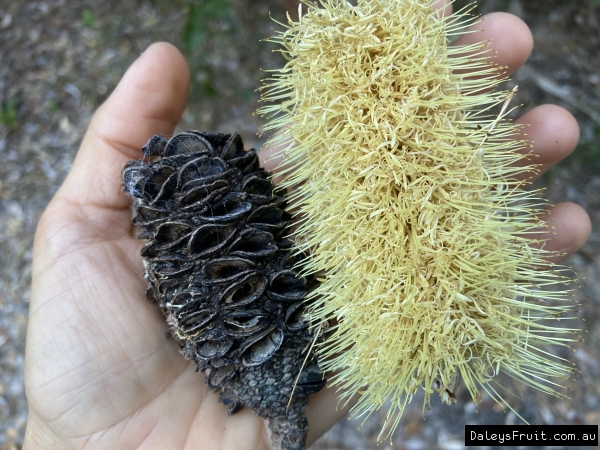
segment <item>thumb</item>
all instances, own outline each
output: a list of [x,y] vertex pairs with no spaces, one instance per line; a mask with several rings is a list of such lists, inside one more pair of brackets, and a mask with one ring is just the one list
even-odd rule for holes
[[113,210],[126,209],[130,202],[121,192],[121,168],[128,160],[141,157],[141,147],[155,134],[172,134],[186,105],[190,76],[189,69],[183,56],[173,45],[165,43],[157,43],[150,46],[130,67],[112,94],[94,115],[70,173],[59,192],[59,196],[63,196],[72,204],[105,208]]
[[165,42],[152,45],[133,63],[109,98],[98,110],[92,120],[69,175],[45,211],[37,227],[34,249],[34,272],[50,265],[57,258],[71,250],[87,246],[94,242],[113,240],[131,237],[131,215],[129,209],[129,200],[121,190],[121,169],[128,160],[141,157],[141,148],[153,134],[172,134],[186,105],[190,74],[186,61],[175,47]]

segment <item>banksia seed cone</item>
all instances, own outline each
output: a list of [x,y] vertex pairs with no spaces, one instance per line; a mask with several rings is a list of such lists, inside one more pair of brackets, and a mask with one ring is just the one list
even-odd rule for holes
[[[321,7],[305,1],[309,11],[272,40],[281,44],[288,63],[267,81],[265,100],[281,103],[259,110],[272,119],[264,130],[281,130],[269,143],[280,148],[286,163],[284,187],[297,186],[289,205],[298,210],[297,250],[312,255],[300,264],[302,274],[324,273],[322,283],[308,295],[314,302],[312,318],[336,322],[333,332],[320,347],[321,367],[336,372],[332,382],[344,390],[344,399],[361,392],[354,414],[369,413],[391,398],[387,432],[396,428],[403,408],[420,387],[425,391],[425,407],[436,387],[446,404],[454,401],[453,389],[460,378],[476,402],[479,388],[506,404],[491,382],[500,370],[538,389],[559,396],[549,378],[567,376],[573,368],[540,348],[545,344],[565,345],[577,339],[572,330],[558,328],[547,322],[570,309],[557,267],[546,262],[550,252],[539,249],[544,241],[530,236],[543,225],[537,191],[527,192],[516,176],[536,169],[532,166],[515,167],[530,143],[514,139],[520,128],[502,118],[511,93],[490,91],[501,82],[501,68],[489,64],[483,55],[486,43],[461,47],[449,45],[449,39],[474,22],[464,10],[444,19],[432,11],[432,0],[359,0],[356,7],[343,0],[324,0]],[[504,105],[499,117],[485,112],[494,105]]]
[[124,191],[134,199],[134,223],[142,229],[137,238],[149,240],[142,250],[149,287],[146,296],[158,302],[184,355],[195,363],[199,371],[211,370],[205,381],[212,390],[221,390],[220,400],[229,406],[230,415],[247,405],[262,417],[270,419],[274,449],[304,449],[308,424],[304,414],[309,394],[319,390],[326,384],[313,356],[305,353],[312,340],[302,301],[312,283],[310,277],[301,277],[292,267],[291,242],[281,237],[287,232],[288,216],[282,209],[284,205],[283,191],[274,194],[267,172],[259,168],[255,150],[244,151],[240,136],[191,131],[177,135],[167,141],[162,135],[154,136],[142,150],[146,160],[129,162],[122,171]]

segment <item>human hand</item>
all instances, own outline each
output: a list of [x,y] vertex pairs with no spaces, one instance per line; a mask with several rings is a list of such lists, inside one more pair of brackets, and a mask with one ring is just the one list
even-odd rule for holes
[[[189,84],[189,71],[182,55],[169,44],[154,44],[135,62],[106,103],[99,108],[85,137],[72,170],[41,219],[35,241],[32,294],[26,356],[26,387],[30,410],[24,449],[92,448],[97,449],[157,448],[270,449],[269,431],[264,421],[247,408],[230,417],[190,362],[181,357],[175,341],[164,338],[167,326],[158,308],[146,299],[140,250],[143,244],[133,238],[129,200],[121,190],[120,170],[127,161],[141,158],[141,147],[153,134],[172,134],[184,108]],[[529,125],[527,138],[535,141],[534,152],[545,169],[566,156],[576,145],[579,130],[572,116],[561,108],[547,105],[532,109],[518,120]],[[474,27],[487,29],[483,33],[465,35],[459,44],[491,38],[498,55],[494,62],[507,66],[510,74],[526,60],[531,50],[531,35],[522,21],[505,14],[493,14]],[[555,224],[557,235],[548,245],[567,254],[574,252],[586,241],[590,228],[588,216],[576,204],[559,204],[549,211],[548,220]],[[308,442],[312,442],[346,413],[338,410],[334,391],[324,390],[312,396],[307,413],[310,428]]]

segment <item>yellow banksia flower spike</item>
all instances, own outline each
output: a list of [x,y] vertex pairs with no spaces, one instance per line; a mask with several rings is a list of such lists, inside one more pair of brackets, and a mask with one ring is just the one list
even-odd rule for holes
[[319,4],[303,2],[308,11],[275,37],[288,61],[283,69],[272,72],[266,82],[264,100],[275,103],[258,110],[271,120],[263,129],[277,132],[268,144],[278,146],[285,161],[283,186],[294,189],[289,202],[297,212],[296,249],[311,255],[300,263],[303,273],[319,273],[324,282],[308,296],[315,304],[310,318],[318,323],[332,323],[331,332],[319,349],[323,369],[336,373],[332,380],[346,399],[360,392],[354,415],[368,414],[392,399],[384,434],[393,432],[405,407],[419,388],[425,390],[425,408],[436,389],[445,403],[453,403],[455,386],[460,378],[476,402],[481,388],[501,403],[507,404],[491,382],[500,371],[549,394],[561,396],[556,378],[569,377],[573,365],[543,350],[546,345],[567,345],[578,340],[575,330],[560,328],[550,319],[563,318],[572,306],[564,268],[546,262],[551,253],[543,249],[543,241],[553,235],[539,236],[543,201],[538,190],[527,191],[517,176],[535,171],[535,165],[522,165],[531,142],[515,139],[521,129],[505,118],[514,91],[492,92],[503,81],[501,68],[490,63],[484,54],[487,43],[454,47],[448,42],[476,21],[466,8],[444,19],[432,10],[432,0],[359,0],[356,6],[340,0],[326,0]]

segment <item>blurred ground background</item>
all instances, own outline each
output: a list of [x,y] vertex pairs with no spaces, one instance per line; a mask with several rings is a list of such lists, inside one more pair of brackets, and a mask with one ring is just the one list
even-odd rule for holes
[[[20,449],[28,413],[22,378],[30,280],[31,250],[36,225],[42,211],[66,175],[93,112],[103,102],[131,62],[153,41],[164,40],[174,43],[187,55],[193,74],[190,101],[179,130],[191,129],[240,132],[248,145],[259,147],[262,141],[254,135],[261,121],[252,115],[257,106],[259,80],[265,75],[259,70],[280,67],[283,60],[271,44],[258,42],[272,34],[269,13],[283,21],[285,8],[295,12],[295,0],[103,0],[48,0],[44,1],[0,0],[0,450]],[[595,229],[587,246],[566,261],[582,278],[576,297],[586,341],[573,353],[558,349],[559,354],[576,362],[582,375],[570,383],[571,400],[558,400],[514,385],[513,389],[524,400],[512,399],[510,405],[533,424],[598,424],[600,406],[600,195],[600,0],[481,0],[476,10],[480,13],[502,10],[518,15],[532,28],[535,40],[534,54],[525,67],[515,74],[508,87],[519,84],[518,103],[523,103],[519,114],[541,103],[557,103],[572,111],[581,126],[581,141],[574,154],[539,180],[552,202],[567,200],[581,204],[591,215]],[[506,413],[484,396],[477,413],[466,392],[460,391],[458,404],[447,408],[435,399],[424,421],[420,400],[413,401],[393,438],[379,445],[381,449],[463,448],[464,424],[519,423],[514,413]],[[384,415],[376,413],[360,427],[360,421],[342,421],[313,445],[312,449],[376,449],[376,438]]]

